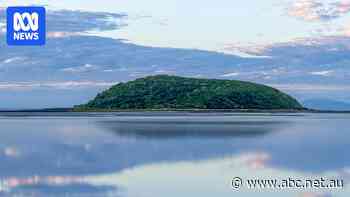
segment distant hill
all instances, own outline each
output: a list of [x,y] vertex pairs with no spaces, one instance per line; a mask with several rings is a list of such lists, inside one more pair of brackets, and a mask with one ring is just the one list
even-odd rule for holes
[[303,101],[304,106],[311,109],[323,110],[327,110],[344,111],[349,111],[350,109],[350,103],[348,103],[340,101],[328,99],[309,99],[311,100],[307,100]]
[[96,98],[84,105],[76,106],[74,110],[94,110],[98,109],[111,110],[158,109],[301,109],[302,105],[297,100],[286,94],[276,89],[266,86],[253,83],[233,80],[200,79],[163,75],[157,75],[138,79],[133,81],[118,84],[103,92],[97,95]]

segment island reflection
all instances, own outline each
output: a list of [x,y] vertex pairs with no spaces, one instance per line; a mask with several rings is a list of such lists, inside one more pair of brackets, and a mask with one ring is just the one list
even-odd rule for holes
[[28,117],[5,117],[0,118],[2,129],[0,136],[3,142],[0,146],[0,181],[13,184],[11,188],[11,194],[38,192],[52,194],[59,190],[66,190],[78,195],[88,192],[96,193],[96,197],[106,192],[119,191],[117,185],[94,184],[94,177],[100,175],[117,174],[129,169],[136,169],[145,166],[166,163],[166,166],[183,162],[201,162],[210,161],[215,167],[215,162],[232,157],[243,161],[244,155],[258,155],[245,164],[249,166],[266,166],[276,170],[306,173],[344,172],[350,163],[350,159],[344,150],[349,147],[347,129],[348,115],[303,115],[296,116],[272,115],[248,115],[202,116],[187,115],[165,116],[149,115],[143,116],[139,114],[130,116],[117,114],[108,116],[86,116],[70,117],[60,116],[44,117],[40,116]]

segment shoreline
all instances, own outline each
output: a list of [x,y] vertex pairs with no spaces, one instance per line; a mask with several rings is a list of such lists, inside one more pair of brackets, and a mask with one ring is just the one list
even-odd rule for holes
[[343,111],[325,110],[303,109],[272,109],[274,110],[266,109],[209,109],[143,109],[121,110],[111,110],[99,109],[83,110],[79,110],[72,108],[47,108],[45,109],[25,109],[9,110],[0,110],[0,113],[41,113],[39,112],[46,113],[90,113],[130,113],[137,112],[141,113],[142,112],[147,113],[168,112],[170,113],[175,112],[198,113],[332,113],[337,114],[346,113],[350,113],[350,111]]

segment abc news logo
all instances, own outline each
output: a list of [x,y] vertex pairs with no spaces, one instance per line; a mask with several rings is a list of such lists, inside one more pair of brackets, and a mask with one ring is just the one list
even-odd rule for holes
[[8,45],[44,45],[46,38],[46,29],[45,18],[46,12],[44,7],[7,7],[7,41]]

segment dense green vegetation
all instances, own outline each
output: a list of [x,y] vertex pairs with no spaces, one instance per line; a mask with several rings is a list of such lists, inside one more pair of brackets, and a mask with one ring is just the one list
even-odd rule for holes
[[84,105],[76,106],[74,110],[126,110],[157,109],[302,109],[302,106],[292,97],[276,89],[266,86],[253,83],[233,80],[199,79],[164,75],[159,75],[155,76],[151,76],[124,83],[120,83],[97,95],[95,99]]

